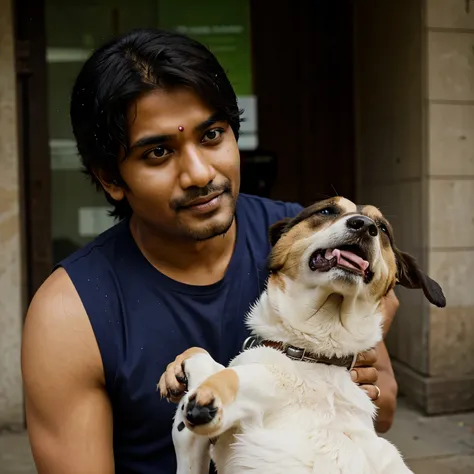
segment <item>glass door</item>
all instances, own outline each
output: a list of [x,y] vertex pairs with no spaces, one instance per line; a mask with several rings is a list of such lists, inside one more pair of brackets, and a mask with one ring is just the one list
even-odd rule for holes
[[69,103],[71,91],[74,81],[82,65],[93,49],[116,35],[135,27],[157,26],[158,4],[156,0],[137,0],[133,2],[126,0],[83,0],[79,2],[69,2],[65,0],[46,0],[47,70],[48,76],[49,124],[50,136],[49,141],[51,158],[52,214],[53,259],[55,263],[82,246],[101,232],[114,223],[108,215],[108,205],[102,194],[95,191],[84,175],[80,171],[80,161],[78,157],[69,119]]

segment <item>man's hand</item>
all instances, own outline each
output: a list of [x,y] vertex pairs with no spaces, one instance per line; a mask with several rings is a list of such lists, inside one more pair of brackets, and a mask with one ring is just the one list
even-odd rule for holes
[[206,350],[198,347],[192,347],[177,356],[174,361],[170,362],[167,366],[165,371],[161,376],[156,389],[160,391],[161,397],[165,397],[170,401],[178,404],[184,394],[188,389],[188,381],[185,372],[184,365],[187,359],[188,359],[194,355],[202,353],[208,354]]
[[[360,354],[354,368],[351,372],[351,377],[353,381],[359,384],[361,389],[365,390],[379,409],[375,423],[376,430],[381,433],[387,432],[390,428],[393,422],[396,406],[398,388],[393,371],[389,355],[384,342],[382,340],[376,347],[376,348]],[[384,315],[383,326],[383,337],[385,338],[388,332],[396,312],[399,306],[399,302],[395,294],[392,289],[383,301],[383,311]]]
[[378,408],[377,417],[375,423],[376,430],[381,433],[387,432],[392,425],[396,407],[396,403],[398,388],[391,365],[389,356],[387,350],[383,341],[377,345],[375,349],[359,354],[357,361],[354,368],[351,372],[351,377],[354,382],[359,384],[361,389],[365,390]]
[[371,399],[375,402],[379,397],[377,384],[379,375],[376,367],[374,366],[377,361],[377,352],[374,348],[370,350],[359,354],[357,358],[357,361],[354,367],[351,371],[351,378],[355,383],[359,384],[360,388],[366,391]]

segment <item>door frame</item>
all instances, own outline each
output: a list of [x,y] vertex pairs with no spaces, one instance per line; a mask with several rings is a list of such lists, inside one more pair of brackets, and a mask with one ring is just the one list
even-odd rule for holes
[[51,194],[51,172],[49,143],[46,48],[46,24],[44,0],[17,0],[13,2],[15,23],[15,44],[17,87],[18,133],[19,141],[20,173],[22,196],[23,238],[25,285],[25,301],[27,305],[36,291],[50,273],[52,268],[52,236],[51,225],[52,217]]

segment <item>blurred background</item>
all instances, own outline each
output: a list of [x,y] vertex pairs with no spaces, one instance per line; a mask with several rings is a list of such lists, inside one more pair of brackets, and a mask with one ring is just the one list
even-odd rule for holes
[[19,364],[22,323],[29,300],[57,262],[112,225],[105,199],[82,176],[69,121],[69,96],[75,77],[91,50],[116,35],[137,27],[160,27],[181,30],[210,47],[226,69],[246,114],[240,144],[242,160],[242,192],[305,204],[335,194],[378,206],[393,224],[398,247],[415,255],[422,267],[443,286],[449,304],[443,311],[428,305],[420,292],[397,291],[401,305],[387,340],[400,390],[400,407],[394,427],[389,433],[419,473],[474,473],[474,3],[469,0],[400,0],[388,2],[377,0],[225,0],[81,0],[0,0],[0,432],[0,473],[34,472],[26,443],[22,387]]

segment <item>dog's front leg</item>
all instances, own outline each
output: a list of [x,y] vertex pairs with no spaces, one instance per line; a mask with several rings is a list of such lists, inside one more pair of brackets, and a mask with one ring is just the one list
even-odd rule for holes
[[183,412],[182,408],[186,402],[187,397],[183,397],[179,404],[174,421],[172,431],[172,437],[175,451],[177,466],[177,474],[208,474],[210,467],[210,442],[208,438],[200,436],[192,432],[185,426]]
[[[172,431],[172,435],[175,451],[177,463],[177,474],[208,474],[211,460],[209,451],[210,445],[209,438],[196,435],[185,426],[184,409],[188,400],[189,392],[180,400],[174,420]],[[224,368],[225,367],[214,361],[208,353],[203,351],[202,353],[197,353],[186,359],[183,363],[184,372],[188,383],[188,390],[195,388],[206,379]]]
[[276,399],[276,382],[275,377],[269,369],[263,365],[255,364],[249,364],[225,369],[209,377],[200,384],[196,389],[190,390],[184,412],[186,426],[192,431],[197,434],[212,438],[218,436],[239,423],[253,419],[257,420],[262,418],[265,412],[271,405],[272,401]]

